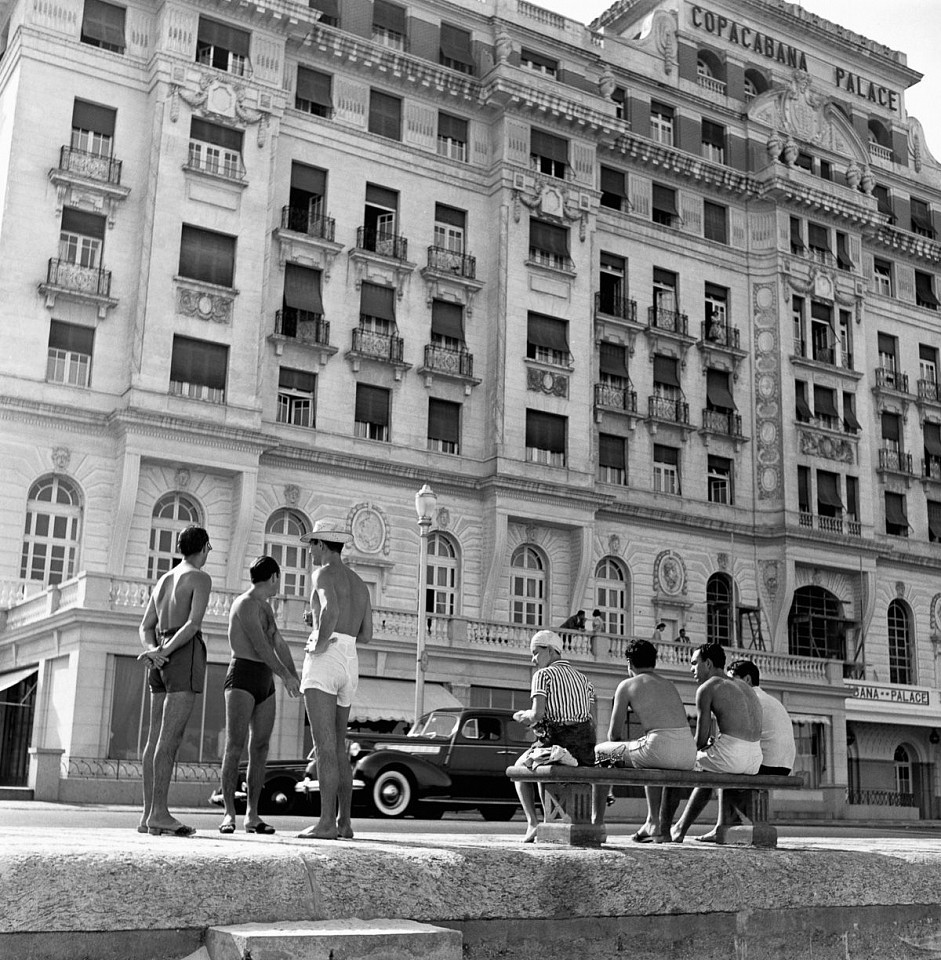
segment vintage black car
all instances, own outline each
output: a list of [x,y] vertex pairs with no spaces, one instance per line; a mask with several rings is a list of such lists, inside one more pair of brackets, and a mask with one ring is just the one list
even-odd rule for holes
[[[504,770],[531,744],[532,736],[528,728],[514,720],[510,710],[487,708],[441,708],[424,715],[406,735],[349,734],[347,746],[354,777],[353,812],[398,818],[409,814],[427,818],[438,818],[447,810],[476,808],[488,820],[510,820],[518,808],[516,793]],[[261,799],[261,813],[315,813],[319,805],[319,789],[314,761],[270,761]],[[215,803],[222,803],[218,790],[210,799]]]

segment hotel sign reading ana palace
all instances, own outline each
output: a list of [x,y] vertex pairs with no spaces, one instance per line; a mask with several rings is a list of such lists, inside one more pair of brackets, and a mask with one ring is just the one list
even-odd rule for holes
[[[693,27],[737,45],[744,47],[762,56],[791,68],[808,72],[806,53],[771,36],[727,17],[694,4],[691,8],[691,22]],[[877,84],[867,78],[856,75],[840,67],[835,67],[833,84],[842,90],[898,113],[900,97],[898,92]]]

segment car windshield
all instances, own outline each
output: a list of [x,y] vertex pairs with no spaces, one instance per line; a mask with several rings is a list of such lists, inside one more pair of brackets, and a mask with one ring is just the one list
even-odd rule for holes
[[458,716],[450,713],[433,712],[424,716],[416,723],[412,727],[408,735],[414,737],[420,736],[445,738],[452,736],[458,724]]

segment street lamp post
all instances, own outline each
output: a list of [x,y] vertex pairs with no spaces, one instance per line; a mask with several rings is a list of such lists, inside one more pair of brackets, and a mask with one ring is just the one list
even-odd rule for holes
[[427,537],[430,530],[437,497],[426,482],[415,496],[415,504],[420,532],[417,606],[418,626],[416,653],[415,696],[415,722],[423,715],[424,694],[425,650],[426,633],[425,586],[427,559]]

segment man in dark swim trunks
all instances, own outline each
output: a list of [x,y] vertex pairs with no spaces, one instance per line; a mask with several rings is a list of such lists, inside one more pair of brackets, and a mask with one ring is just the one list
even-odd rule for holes
[[274,674],[279,675],[289,697],[300,697],[300,681],[289,649],[278,630],[268,600],[280,590],[280,567],[270,555],[254,560],[249,570],[252,587],[233,602],[230,612],[228,634],[232,655],[225,682],[226,720],[226,743],[222,769],[222,792],[226,812],[218,831],[224,834],[234,833],[236,828],[235,796],[239,760],[250,733],[245,828],[248,833],[273,834],[276,830],[258,817],[258,803],[264,780],[266,761],[276,712]]
[[168,794],[173,765],[197,695],[202,692],[206,663],[206,650],[200,628],[209,600],[212,578],[202,570],[211,549],[207,530],[190,525],[179,534],[177,547],[184,560],[159,579],[151,595],[138,632],[146,651],[138,657],[148,662],[151,699],[149,735],[142,757],[144,810],[137,830],[157,835],[192,836],[196,831],[173,818],[168,809]]

